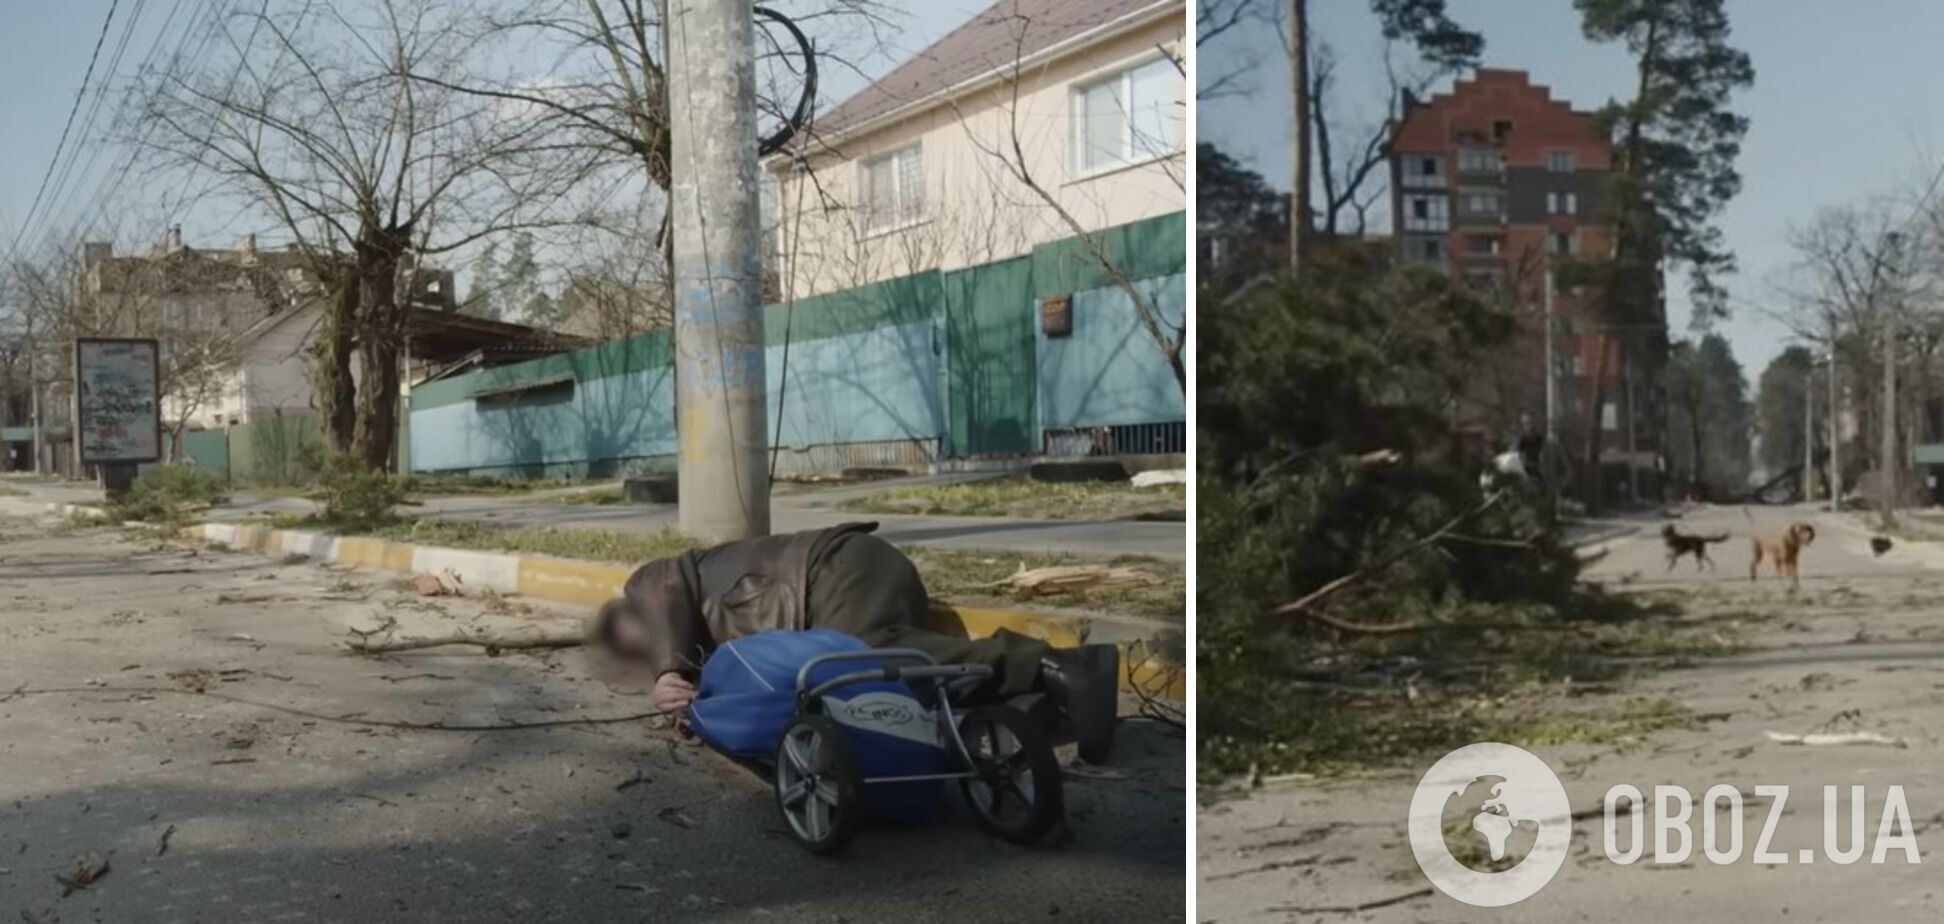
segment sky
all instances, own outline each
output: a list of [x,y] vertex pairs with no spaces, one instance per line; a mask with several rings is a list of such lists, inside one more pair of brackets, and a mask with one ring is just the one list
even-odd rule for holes
[[[0,261],[4,261],[42,183],[111,4],[109,0],[0,0],[0,124],[7,128],[0,132]],[[85,218],[104,228],[115,223],[119,198],[106,188],[116,177],[117,151],[105,145],[114,113],[152,49],[158,65],[177,46],[196,11],[214,3],[214,9],[242,9],[237,0],[121,0],[68,145],[80,151],[64,187],[57,178],[42,209],[56,225],[72,225]],[[991,0],[895,0],[884,5],[901,10],[883,53],[858,62],[858,68],[827,68],[822,71],[821,106],[826,109],[985,8]],[[261,216],[239,215],[232,205],[205,200],[190,215],[169,215],[167,221],[181,223],[190,246],[229,247],[238,235],[251,231],[274,232],[275,224]],[[91,132],[83,131],[99,87],[107,89]],[[50,225],[37,215],[22,249],[28,249]],[[816,0],[786,0],[775,5],[786,11],[813,7]],[[163,227],[148,233],[124,227],[123,234],[160,238]],[[124,48],[119,67],[109,70],[117,48]],[[122,176],[123,191],[141,179]]]
[[[1929,0],[1870,0],[1864,3],[1821,0],[1729,0],[1733,44],[1752,56],[1756,83],[1735,97],[1731,106],[1751,120],[1739,164],[1744,187],[1718,220],[1741,268],[1727,283],[1734,299],[1732,319],[1720,326],[1752,383],[1770,359],[1793,339],[1787,328],[1766,313],[1779,309],[1777,293],[1793,260],[1788,244],[1790,229],[1810,222],[1817,210],[1920,185],[1944,154],[1944,109],[1936,95],[1936,42],[1944,33],[1944,4]],[[1449,14],[1486,38],[1485,65],[1525,70],[1577,108],[1591,109],[1630,92],[1630,61],[1619,46],[1592,45],[1581,36],[1578,16],[1569,0],[1448,0]],[[1198,73],[1205,77],[1226,64],[1258,60],[1250,94],[1202,103],[1198,111],[1198,139],[1216,144],[1287,189],[1289,120],[1267,114],[1288,113],[1287,59],[1274,29],[1235,31],[1198,49]],[[1382,115],[1385,82],[1376,27],[1366,0],[1312,0],[1311,30],[1338,54],[1345,102],[1373,122]],[[1682,280],[1670,279],[1670,335],[1687,336],[1689,313]]]

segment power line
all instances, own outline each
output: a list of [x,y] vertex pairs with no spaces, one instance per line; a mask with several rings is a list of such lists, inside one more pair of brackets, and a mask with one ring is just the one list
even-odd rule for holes
[[[138,136],[86,197],[82,206],[76,210],[77,220],[91,230],[107,215],[109,204],[138,159],[141,147],[153,130],[153,122],[143,121]],[[198,0],[169,52],[161,78],[165,80],[172,76],[181,64],[185,46],[198,33],[200,21],[217,9],[208,5],[208,0]],[[143,76],[149,73],[161,50],[168,28],[179,8],[174,7],[158,32],[149,52],[141,63],[131,96],[145,95],[140,86]],[[129,103],[123,101],[124,111]]]
[[[104,181],[115,172],[114,157],[105,174],[96,175],[95,167],[110,144],[103,143],[92,146],[86,160],[74,175],[74,183],[66,188],[66,196],[57,196],[50,214],[73,214],[78,222],[88,217],[98,199],[102,198]],[[157,60],[184,5],[170,3],[166,16],[156,29],[146,51],[135,67],[135,75],[130,87],[116,107],[113,122],[114,128],[130,125],[129,102],[139,88],[142,76],[148,73]],[[176,37],[177,53],[199,14],[192,13],[184,32]],[[110,89],[105,80],[97,94],[96,104],[103,103]],[[109,72],[110,80],[120,73],[118,53]],[[60,190],[66,181],[65,170],[63,179],[57,180],[56,189]],[[140,20],[139,8],[134,15],[134,20]],[[95,111],[91,108],[90,123]],[[199,8],[205,0],[194,5]],[[135,30],[131,21],[130,32]]]
[[104,145],[98,142],[92,143],[95,127],[130,43],[140,23],[147,0],[136,0],[125,20],[120,37],[103,71],[103,78],[96,82],[94,92],[75,138],[75,144],[67,153],[66,160],[51,186],[47,208],[40,217],[43,229],[62,212],[62,205],[74,192],[69,182],[75,177],[75,167],[81,163],[84,149],[87,159],[81,175],[85,176],[99,158]]
[[[207,25],[201,28],[202,37],[187,57],[200,60],[208,50],[219,31],[215,24],[230,12],[231,0],[218,0],[212,5],[206,0],[200,0],[198,10],[177,40],[177,46],[160,78],[162,84],[174,78],[183,60],[183,47],[198,31],[197,20],[207,20]],[[154,131],[155,120],[143,121],[141,132],[127,151],[113,177],[99,188],[92,206],[91,228],[107,217],[112,196],[133,169],[143,146]],[[257,23],[252,26],[249,39],[238,49],[239,59],[228,80],[224,96],[233,88],[248,60],[244,50],[253,44],[263,15],[267,13],[270,0],[264,0]],[[192,166],[180,184],[185,193],[184,201],[199,201],[208,189],[190,195],[186,192],[194,185],[200,166]]]
[[9,249],[8,264],[12,263],[27,227],[32,221],[58,165],[76,117],[84,100],[103,46],[109,32],[120,0],[110,0],[109,9],[90,57],[81,87],[77,92],[53,156],[42,179],[29,211],[21,226],[17,229]]

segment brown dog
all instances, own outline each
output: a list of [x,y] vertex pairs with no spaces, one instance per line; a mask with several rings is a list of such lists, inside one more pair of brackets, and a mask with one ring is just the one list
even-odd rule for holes
[[1765,556],[1772,562],[1777,576],[1787,576],[1793,586],[1799,586],[1799,559],[1803,549],[1812,543],[1817,535],[1812,525],[1802,522],[1791,523],[1781,534],[1758,534],[1752,538],[1752,559],[1749,572],[1751,581],[1756,580],[1759,568]]

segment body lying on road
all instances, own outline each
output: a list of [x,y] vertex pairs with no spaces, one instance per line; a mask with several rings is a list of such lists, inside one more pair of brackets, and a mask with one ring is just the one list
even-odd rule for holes
[[1071,724],[1083,760],[1104,763],[1111,749],[1117,701],[1118,651],[1110,644],[1061,649],[1006,629],[984,639],[968,639],[921,628],[930,600],[916,568],[897,548],[872,535],[876,523],[850,523],[828,529],[743,540],[644,564],[626,582],[622,595],[602,607],[591,630],[599,646],[618,660],[654,678],[653,701],[665,713],[684,710],[694,695],[694,682],[705,658],[722,642],[770,630],[831,629],[851,635],[872,646],[914,648],[946,664],[979,664],[991,668],[991,679],[973,694],[973,701],[997,702],[1045,692],[1060,716]]

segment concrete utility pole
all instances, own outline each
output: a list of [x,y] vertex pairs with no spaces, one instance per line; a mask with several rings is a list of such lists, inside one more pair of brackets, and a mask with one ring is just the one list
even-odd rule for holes
[[1814,478],[1813,453],[1814,426],[1813,421],[1813,392],[1815,363],[1813,359],[1805,373],[1803,402],[1804,406],[1803,429],[1804,451],[1803,462],[1799,479],[1802,489],[1802,501],[1813,502],[1815,493]]
[[760,276],[761,246],[757,153],[753,13],[748,0],[688,0],[668,4],[665,25],[672,157],[670,203],[673,213],[673,285],[677,403],[679,522],[682,532],[704,541],[725,541],[768,534],[770,527],[767,440],[765,345]]
[[[1627,403],[1627,499],[1634,504],[1641,502],[1641,466],[1635,456],[1640,446],[1633,439],[1635,421],[1635,410],[1633,406],[1633,351],[1621,350],[1619,365],[1619,375],[1624,379]],[[1695,471],[1701,470],[1701,459],[1695,459]]]
[[29,410],[31,433],[32,471],[38,475],[43,473],[43,439],[40,403],[40,389],[37,372],[38,344],[34,337],[34,321],[31,312],[26,319],[25,347],[27,354],[27,374],[29,390]]
[[1543,297],[1544,359],[1545,435],[1549,451],[1556,440],[1557,419],[1556,366],[1554,339],[1556,286],[1553,268],[1549,264],[1545,270]]
[[[1884,369],[1881,417],[1880,489],[1882,501],[1881,528],[1888,530],[1895,527],[1895,510],[1897,498],[1899,460],[1897,454],[1896,419],[1896,344],[1898,333],[1897,305],[1893,301],[1883,306],[1882,359]],[[1884,238],[1884,249],[1888,259],[1895,261],[1902,239],[1902,234],[1890,231]]]
[[1842,495],[1840,456],[1840,426],[1839,381],[1835,323],[1833,319],[1830,323],[1830,350],[1828,358],[1828,398],[1826,427],[1828,434],[1827,487],[1829,510],[1833,512],[1838,509]]
[[1292,186],[1290,198],[1290,261],[1292,269],[1300,269],[1306,253],[1311,177],[1310,151],[1311,147],[1310,94],[1307,43],[1307,0],[1288,0],[1286,30],[1289,53],[1291,57],[1292,101]]
[[1898,488],[1898,468],[1896,428],[1896,355],[1897,321],[1893,307],[1885,313],[1883,337],[1883,376],[1880,479],[1882,495],[1881,528],[1888,530],[1895,527],[1895,511]]

